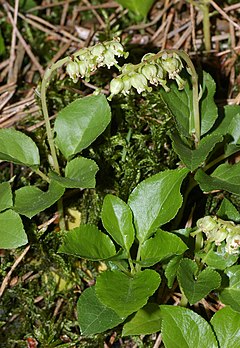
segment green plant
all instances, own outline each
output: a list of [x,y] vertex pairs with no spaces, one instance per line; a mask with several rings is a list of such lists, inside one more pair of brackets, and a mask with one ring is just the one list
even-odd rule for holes
[[[221,163],[239,150],[239,124],[240,111],[238,106],[227,106],[219,112],[214,102],[215,84],[210,75],[204,72],[200,80],[192,62],[185,52],[170,50],[144,56],[139,64],[135,65],[129,63],[119,67],[116,57],[128,57],[119,41],[115,40],[80,50],[71,57],[67,57],[54,64],[46,72],[41,85],[41,99],[50,152],[49,156],[50,168],[47,173],[40,170],[39,152],[35,143],[26,135],[12,129],[0,129],[0,159],[27,166],[49,184],[48,191],[44,192],[35,186],[22,187],[12,194],[10,183],[1,183],[1,193],[0,233],[2,237],[1,248],[14,248],[27,242],[20,215],[30,218],[46,209],[58,201],[61,229],[65,229],[63,205],[61,199],[66,188],[90,188],[95,186],[95,175],[98,169],[97,164],[92,160],[79,156],[80,152],[88,147],[106,128],[110,121],[111,111],[106,98],[101,93],[76,100],[60,111],[52,129],[48,115],[46,96],[47,85],[53,72],[65,64],[67,72],[75,83],[80,78],[89,79],[96,69],[103,66],[116,67],[121,73],[110,82],[110,100],[118,94],[130,95],[133,87],[140,94],[151,92],[153,86],[162,86],[161,95],[177,125],[170,135],[173,147],[181,161],[181,168],[163,171],[144,180],[130,194],[127,203],[112,194],[105,195],[101,214],[102,224],[107,233],[100,231],[97,226],[86,224],[66,232],[60,252],[95,261],[104,260],[108,269],[97,276],[96,285],[84,291],[78,302],[78,317],[82,333],[86,335],[94,334],[123,324],[123,335],[149,334],[161,330],[165,347],[176,347],[176,342],[182,347],[194,346],[201,347],[224,347],[229,340],[229,333],[219,334],[219,326],[230,316],[226,330],[232,333],[239,318],[240,304],[234,293],[239,292],[239,226],[232,222],[239,222],[239,214],[231,202],[225,199],[217,213],[218,218],[207,217],[195,218],[197,227],[182,229],[181,224],[193,189],[199,185],[202,191],[222,190],[239,195],[239,163]],[[194,304],[209,295],[213,290],[219,293],[221,301],[230,306],[215,314],[211,322],[214,332],[209,324],[197,314],[184,307]],[[162,304],[161,292],[177,287],[181,290],[181,307]],[[59,164],[59,150],[63,156],[66,163],[63,168]],[[199,340],[200,336],[205,336],[205,342]]]

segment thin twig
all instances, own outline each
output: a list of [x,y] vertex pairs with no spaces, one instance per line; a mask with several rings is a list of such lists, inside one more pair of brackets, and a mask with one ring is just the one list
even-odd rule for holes
[[22,260],[29,250],[30,249],[30,245],[29,244],[15,261],[10,270],[5,277],[1,285],[0,290],[0,297],[2,296],[10,280],[10,278],[13,272]]
[[234,26],[239,30],[240,30],[240,25],[234,22],[224,11],[224,10],[221,9],[213,0],[209,0],[210,3],[222,16]]

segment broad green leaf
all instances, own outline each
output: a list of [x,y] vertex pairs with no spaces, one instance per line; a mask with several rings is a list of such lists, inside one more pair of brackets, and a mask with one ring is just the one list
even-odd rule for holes
[[225,144],[225,153],[229,156],[234,153],[240,150],[240,125],[239,127],[240,119],[240,106],[238,105],[227,105],[226,107],[225,105],[223,110],[220,109],[220,114],[218,119],[219,123],[215,130],[214,129],[213,134],[218,134],[227,135],[226,139],[228,142],[227,147]]
[[183,254],[188,248],[184,242],[177,236],[172,233],[163,231],[162,230],[158,230],[155,235],[151,238],[144,242],[141,248],[141,260],[140,264],[144,267],[148,267],[153,265],[159,262],[165,258],[172,257],[170,256]]
[[193,171],[199,167],[206,159],[209,154],[213,149],[215,145],[223,140],[223,136],[219,135],[220,134],[212,135],[208,135],[201,139],[201,140],[197,149],[192,149],[187,146],[180,137],[177,133],[173,133],[170,135],[173,142],[173,147],[175,151],[179,156],[182,162],[192,171]]
[[230,164],[226,163],[219,165],[215,171],[209,176],[201,169],[198,170],[195,175],[195,179],[199,184],[201,189],[205,192],[209,192],[213,190],[225,190],[232,193],[240,195],[240,161],[236,164]]
[[55,173],[50,173],[49,177],[58,182],[62,186],[66,188],[94,188],[96,184],[95,176],[99,168],[97,164],[92,160],[83,157],[79,157],[74,159],[67,163],[65,170],[65,177],[60,176]]
[[223,289],[220,293],[220,299],[224,304],[229,305],[235,310],[239,312],[240,312],[240,265],[235,265],[225,270],[225,274],[228,276],[229,280],[229,285]]
[[232,141],[237,145],[240,134],[238,132],[240,131],[238,123],[237,125],[235,120],[238,120],[240,115],[240,105],[225,105],[223,111],[223,115],[221,112],[220,115],[220,122],[219,124],[213,132],[214,134],[217,133],[223,135],[224,135],[228,134],[232,136]]
[[6,182],[0,184],[0,212],[11,207],[12,207],[13,203],[12,198],[12,194],[11,187],[10,183]]
[[176,256],[171,259],[168,263],[165,270],[165,276],[167,280],[167,284],[170,290],[172,288],[174,281],[177,275],[177,272],[180,262],[182,259],[183,258],[181,254],[180,256]]
[[142,1],[136,0],[118,0],[116,1],[124,7],[134,12],[142,17],[146,17],[153,4],[155,0],[146,0]]
[[173,116],[176,122],[176,124],[180,134],[186,137],[190,137],[189,132],[189,121],[192,116],[193,118],[192,97],[192,92],[188,80],[185,85],[184,90],[179,91],[176,82],[172,82],[170,86],[171,90],[170,92],[166,92],[163,88],[160,89],[160,93],[163,100],[166,103],[169,110]]
[[218,116],[218,112],[217,107],[214,101],[214,96],[216,89],[216,84],[211,75],[205,72],[203,72],[202,96],[200,100],[200,104],[201,126],[201,135],[205,134],[206,133],[211,129],[215,122]]
[[122,336],[137,335],[148,335],[157,332],[161,330],[161,311],[158,305],[154,303],[148,303],[147,305],[140,309],[138,311],[130,321],[129,321],[124,325],[123,329]]
[[116,326],[123,321],[112,309],[107,307],[101,303],[96,295],[94,285],[84,291],[81,295],[77,303],[77,308],[78,320],[82,336],[83,335],[90,335],[103,332]]
[[178,269],[177,276],[181,289],[187,298],[191,305],[197,302],[209,294],[213,290],[219,287],[221,283],[221,277],[219,273],[209,268],[207,268],[200,273],[198,273],[198,267],[196,263],[192,260],[188,259],[183,259],[180,263]]
[[56,120],[54,129],[57,134],[56,139],[56,143],[60,150],[66,158],[68,158],[86,148],[105,130],[111,119],[111,113],[109,105],[104,95],[94,95],[75,100],[60,111]]
[[134,241],[134,237],[135,233],[132,221],[132,214],[131,210],[127,204],[119,198],[113,195],[109,194],[105,196],[103,203],[102,214],[101,213],[103,225],[104,227],[116,242],[128,251],[132,245]]
[[211,250],[206,253],[199,254],[199,255],[204,261],[204,263],[213,268],[221,270],[225,270],[226,268],[231,266],[235,263],[236,263],[238,259],[238,255],[234,254],[230,254],[226,253],[225,248],[224,246],[218,246],[217,250],[215,251],[211,249]]
[[31,138],[21,132],[14,129],[9,128],[9,129],[3,128],[5,129],[0,129],[0,160],[12,162],[18,164],[22,164],[31,167],[35,167],[39,166],[40,162],[39,153],[38,149],[36,145]]
[[166,305],[161,305],[160,307],[162,315],[162,337],[164,344],[164,348],[219,348],[214,334],[210,325],[199,315],[188,309],[181,307]]
[[96,283],[96,294],[100,301],[108,307],[112,308],[119,316],[123,318],[135,312],[146,304],[149,298],[157,289],[160,283],[161,279],[158,273],[152,270],[146,270],[137,273],[131,277],[119,271],[105,271],[98,276]]
[[8,210],[0,213],[0,249],[10,249],[19,247],[26,244],[28,240],[26,233],[25,233],[21,218],[20,217],[17,213],[12,210]]
[[221,203],[220,207],[217,212],[217,216],[225,220],[230,220],[236,222],[234,223],[239,223],[240,221],[240,214],[239,212],[231,202],[226,198],[224,198]]
[[211,320],[211,324],[215,332],[218,341],[221,348],[234,348],[239,347],[240,337],[240,313],[236,312],[229,307],[225,307],[215,313]]
[[100,260],[107,259],[111,257],[116,254],[115,246],[109,237],[99,230],[96,226],[87,224],[85,225],[81,225],[69,231],[65,234],[63,245],[59,248],[58,252],[72,255],[91,260]]
[[181,169],[164,171],[150,177],[140,183],[132,192],[129,197],[128,203],[133,213],[135,227],[138,240],[142,243],[152,235],[157,229],[159,227],[174,218],[182,204],[182,197],[180,193],[180,188],[183,180],[186,176],[188,172],[188,169],[185,168]]
[[49,185],[48,191],[45,192],[34,186],[26,186],[19,189],[15,191],[15,197],[14,210],[20,214],[31,218],[35,215],[43,211],[51,206],[61,198],[63,194],[65,189],[56,182],[51,181]]

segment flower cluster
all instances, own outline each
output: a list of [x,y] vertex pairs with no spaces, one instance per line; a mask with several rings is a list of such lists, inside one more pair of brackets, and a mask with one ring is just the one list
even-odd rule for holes
[[125,64],[122,68],[122,74],[114,79],[110,82],[110,90],[111,94],[109,98],[111,100],[114,95],[121,93],[125,95],[129,94],[131,87],[135,88],[139,94],[146,91],[151,91],[151,87],[149,87],[149,83],[156,86],[161,85],[167,92],[170,90],[167,84],[167,79],[174,79],[177,83],[180,90],[184,88],[185,82],[179,75],[183,67],[180,57],[175,53],[168,53],[164,52],[159,58],[156,58],[156,55],[152,53],[149,53],[143,56],[141,63],[137,65],[129,64]]
[[116,57],[121,57],[122,55],[125,59],[128,55],[128,53],[124,52],[123,46],[121,44],[118,39],[114,39],[114,40],[102,43],[98,43],[92,47],[80,49],[74,56],[72,61],[69,62],[66,67],[66,71],[75,84],[79,78],[83,78],[89,81],[90,74],[100,67],[106,66],[109,68],[112,66],[117,65]]
[[225,249],[227,253],[232,254],[238,254],[240,246],[240,225],[237,225],[230,221],[225,221],[217,217],[205,216],[197,221],[198,230],[204,232],[207,238],[207,242],[214,242],[216,246],[218,246],[225,242]]

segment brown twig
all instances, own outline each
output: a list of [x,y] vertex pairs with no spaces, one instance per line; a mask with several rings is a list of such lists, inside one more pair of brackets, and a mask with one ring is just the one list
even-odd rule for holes
[[10,270],[5,277],[1,285],[0,290],[0,297],[2,296],[10,280],[11,276],[13,272],[22,260],[29,250],[30,249],[30,245],[29,244],[15,261]]

